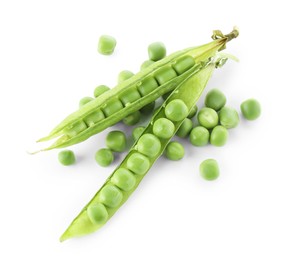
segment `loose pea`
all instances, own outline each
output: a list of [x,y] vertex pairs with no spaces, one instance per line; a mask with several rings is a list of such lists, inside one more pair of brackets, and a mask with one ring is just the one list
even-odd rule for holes
[[114,156],[112,151],[111,150],[106,148],[101,148],[103,149],[98,150],[95,155],[95,159],[97,163],[101,166],[106,167],[110,165],[114,160]]
[[186,117],[176,133],[176,135],[183,138],[187,136],[191,131],[193,127],[193,123],[191,119],[187,118]]
[[153,42],[155,43],[151,43],[148,47],[148,53],[149,59],[153,61],[157,61],[165,57],[166,55],[166,50],[165,45],[161,42]]
[[150,167],[150,163],[149,159],[145,156],[139,153],[135,152],[128,158],[127,163],[127,168],[136,174],[142,175],[146,173],[149,169]]
[[107,221],[108,217],[108,213],[104,205],[101,203],[96,202],[88,206],[87,210],[87,214],[89,218],[93,224],[103,224]]
[[134,74],[133,72],[126,70],[124,70],[120,72],[118,76],[118,82],[119,84],[132,77]]
[[140,111],[136,111],[134,112],[123,119],[123,123],[126,125],[131,126],[136,124],[140,121],[141,117]]
[[197,113],[198,109],[197,105],[195,105],[189,113],[187,117],[189,118],[193,118]]
[[73,152],[74,151],[68,150],[64,150],[60,152],[59,151],[58,158],[59,162],[64,165],[66,166],[71,165],[75,163],[75,156]]
[[221,108],[225,106],[226,102],[226,97],[220,90],[216,89],[211,89],[207,94],[205,98],[205,103],[206,107],[208,107],[214,109],[215,111],[219,111]]
[[136,183],[136,179],[134,175],[128,170],[124,168],[120,168],[116,170],[111,179],[111,182],[121,189],[125,191],[129,191],[130,190],[134,187]]
[[209,181],[217,179],[219,176],[219,167],[217,161],[213,159],[206,159],[208,160],[204,160],[200,165],[199,170],[200,170],[200,174],[204,179]]
[[224,126],[218,125],[219,126],[214,127],[211,133],[210,138],[210,143],[215,146],[222,146],[226,144],[228,137],[228,131]]
[[183,145],[178,142],[174,141],[171,141],[166,147],[165,151],[165,155],[168,159],[176,161],[182,159],[184,157],[185,151]]
[[106,146],[113,151],[118,152],[122,152],[125,150],[127,142],[125,134],[123,132],[119,131],[115,130],[117,131],[113,131],[109,132],[106,138]]
[[153,60],[148,60],[144,61],[141,65],[140,69],[142,70],[145,69],[151,65],[155,63],[154,62]]
[[123,198],[123,194],[122,193],[117,187],[111,184],[108,184],[102,188],[99,194],[99,201],[105,205],[112,208],[115,207],[119,206]]
[[107,86],[105,85],[100,85],[96,87],[94,91],[94,96],[95,98],[98,97],[107,91],[111,89]]
[[239,116],[236,110],[230,107],[226,107],[226,106],[220,110],[219,115],[220,124],[224,126],[226,128],[233,128],[237,126],[239,122]]
[[208,129],[202,126],[198,126],[194,128],[193,128],[190,134],[190,142],[195,146],[203,146],[207,144],[208,144],[210,134],[209,133]]
[[148,114],[152,113],[155,107],[155,101],[152,102],[146,105],[140,109],[140,112],[144,114]]
[[145,127],[141,126],[134,128],[132,132],[133,140],[136,141],[141,135],[145,129]]
[[137,150],[141,153],[149,157],[154,157],[160,153],[161,149],[161,143],[160,141],[155,135],[151,134],[145,134],[139,138],[137,145]]
[[180,99],[176,99],[172,101],[165,107],[165,114],[167,118],[173,121],[180,121],[187,117],[189,111],[185,103]]
[[80,99],[79,104],[79,108],[80,108],[86,104],[92,101],[93,100],[95,99],[91,97],[82,97],[84,98]]
[[218,115],[216,111],[210,108],[204,107],[199,112],[197,116],[198,118],[198,120],[201,126],[203,126],[208,129],[210,129],[214,127],[218,124]]
[[103,35],[99,38],[98,47],[98,52],[101,54],[105,55],[109,55],[113,53],[116,45],[116,39],[114,37],[107,35]]
[[173,123],[169,119],[165,118],[160,118],[156,120],[153,125],[153,133],[157,136],[161,138],[167,139],[172,137],[175,131],[175,127]]
[[258,118],[260,116],[261,112],[261,106],[259,102],[255,99],[249,99],[243,102],[242,103],[240,107],[241,109],[241,111],[245,119],[246,118],[248,120],[254,120]]

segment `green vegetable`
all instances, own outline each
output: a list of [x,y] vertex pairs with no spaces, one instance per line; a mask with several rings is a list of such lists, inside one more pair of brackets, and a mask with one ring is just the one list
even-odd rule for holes
[[111,182],[115,185],[122,190],[127,191],[133,189],[136,184],[136,178],[132,172],[124,168],[118,168],[120,169],[116,170],[114,174],[111,178]]
[[104,85],[100,85],[96,87],[94,91],[94,96],[95,98],[98,97],[107,91],[111,90],[110,89],[108,86]]
[[98,52],[101,54],[105,55],[109,55],[113,53],[116,45],[116,39],[114,37],[107,35],[103,35],[99,38],[98,47]]
[[171,138],[174,134],[175,130],[175,126],[173,122],[166,118],[158,118],[153,124],[153,134],[154,134],[158,137],[166,139]]
[[96,203],[90,205],[87,209],[87,213],[88,217],[92,223],[97,225],[98,224],[103,224],[107,221],[108,217],[108,213],[104,205],[101,203],[96,202]]
[[90,102],[94,100],[94,98],[90,97],[83,97],[79,102],[79,108],[83,107],[85,105]]
[[200,125],[208,129],[210,129],[214,127],[218,124],[218,115],[216,111],[210,108],[204,107],[199,112],[197,116],[199,121]]
[[140,68],[141,70],[145,69],[151,65],[154,64],[154,61],[150,60],[147,60],[142,63]]
[[199,168],[201,176],[206,180],[211,181],[217,179],[219,176],[219,167],[217,161],[213,159],[207,159],[200,164],[200,168]]
[[220,110],[219,115],[220,124],[224,126],[226,128],[232,128],[236,127],[239,123],[239,116],[236,110],[230,107],[226,107],[226,106]]
[[197,113],[198,109],[197,105],[195,105],[189,113],[188,118],[193,118]]
[[216,89],[211,89],[207,94],[205,98],[205,103],[206,107],[208,107],[214,109],[215,111],[219,111],[221,108],[225,106],[226,102],[226,98],[225,96],[220,90]]
[[229,134],[227,129],[223,126],[219,125],[215,127],[214,127],[211,133],[210,138],[210,143],[215,146],[224,146],[226,144],[228,137]]
[[101,148],[103,149],[98,150],[95,155],[95,159],[97,163],[101,166],[106,167],[110,165],[114,160],[114,156],[112,151],[111,150],[106,148]]
[[109,208],[113,208],[119,206],[123,198],[123,195],[121,191],[115,186],[111,184],[110,184],[108,185],[107,185],[100,190],[99,197],[99,201]]
[[132,132],[133,140],[136,141],[141,135],[145,129],[145,127],[141,126],[134,128]]
[[242,103],[240,107],[241,109],[241,111],[245,119],[246,118],[248,120],[254,120],[258,118],[260,116],[261,112],[261,106],[259,102],[255,99],[249,99],[243,102]]
[[154,157],[159,154],[159,153],[161,149],[161,143],[160,141],[155,135],[151,134],[143,134],[138,141],[137,150],[141,153],[149,157]]
[[136,124],[140,121],[141,117],[141,115],[139,111],[136,111],[134,112],[123,119],[123,123],[126,125],[131,126]]
[[157,61],[163,59],[166,55],[166,50],[165,45],[161,42],[153,42],[155,43],[151,43],[148,47],[148,53],[149,59],[153,61]]
[[126,137],[124,133],[120,131],[114,130],[116,131],[113,131],[109,132],[106,138],[106,146],[113,151],[118,152],[122,152],[125,150],[127,143]]
[[182,159],[184,156],[185,152],[184,148],[182,144],[176,141],[173,141],[168,144],[165,151],[165,155],[168,159],[176,161]]
[[58,158],[59,162],[64,165],[66,166],[71,165],[75,163],[75,156],[73,152],[74,151],[68,150],[64,150],[60,152],[59,151]]
[[208,129],[202,126],[198,126],[194,128],[193,128],[190,134],[190,142],[195,146],[206,146],[204,145],[208,144],[209,140],[210,133],[209,133]]
[[143,175],[147,172],[150,167],[150,160],[145,156],[140,153],[134,152],[136,153],[131,154],[127,160],[127,168],[136,174]]
[[187,136],[188,136],[191,131],[193,127],[193,123],[191,119],[187,118],[185,118],[183,122],[177,132],[176,135],[183,138]]
[[126,70],[124,70],[120,72],[118,76],[118,84],[119,84],[125,81],[135,75],[134,74],[134,73],[130,71]]
[[168,103],[165,108],[165,114],[167,118],[173,121],[180,121],[184,120],[187,116],[189,112],[189,111],[186,105],[183,101],[179,99],[176,99]]

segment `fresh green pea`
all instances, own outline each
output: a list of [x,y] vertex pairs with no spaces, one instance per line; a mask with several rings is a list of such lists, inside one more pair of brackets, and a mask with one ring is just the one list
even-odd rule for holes
[[107,184],[100,190],[99,197],[99,201],[108,207],[114,208],[115,207],[119,206],[123,198],[123,195],[121,191],[115,186],[111,184]]
[[172,137],[175,131],[175,125],[169,119],[165,118],[160,118],[156,120],[153,125],[153,133],[157,136],[161,138],[167,139]]
[[134,128],[132,132],[133,140],[136,141],[142,134],[145,129],[145,127],[141,126]]
[[182,159],[184,156],[185,152],[184,148],[182,144],[176,141],[171,141],[166,147],[165,151],[165,155],[168,159],[176,161]]
[[165,114],[167,118],[173,121],[181,121],[185,118],[187,117],[189,110],[188,112],[188,108],[182,99],[175,99],[168,103],[165,108]]
[[198,109],[197,105],[195,105],[189,113],[187,117],[188,118],[193,118],[197,113]]
[[59,162],[64,165],[66,166],[71,165],[75,163],[75,156],[73,152],[74,151],[68,150],[64,150],[60,152],[59,151],[58,158]]
[[204,107],[199,112],[197,116],[198,118],[198,120],[201,126],[203,126],[208,129],[210,129],[214,127],[218,124],[218,115],[216,111],[210,108]]
[[94,90],[94,96],[95,98],[98,97],[104,93],[110,90],[110,88],[108,86],[104,85],[101,85],[97,86]]
[[166,56],[166,50],[165,45],[161,42],[153,42],[155,43],[151,43],[148,47],[148,55],[150,60],[155,61],[156,61],[160,60]]
[[223,126],[219,125],[215,127],[214,127],[210,135],[210,143],[215,146],[224,146],[226,144],[228,137],[229,134],[227,129]]
[[122,152],[125,150],[127,142],[125,134],[123,132],[115,130],[116,131],[113,131],[109,132],[106,138],[106,146],[113,151],[118,152]]
[[141,117],[141,115],[140,111],[136,111],[134,112],[123,119],[123,123],[126,125],[131,126],[136,124],[140,121]]
[[255,99],[249,99],[243,102],[242,102],[241,106],[240,106],[242,114],[247,120],[254,120],[258,118],[260,116],[261,112],[261,106],[259,102]]
[[221,108],[225,106],[226,102],[226,97],[220,90],[216,89],[211,89],[207,94],[205,98],[205,103],[206,107],[208,107],[214,109],[215,111],[219,111]]
[[131,154],[127,160],[127,168],[136,174],[141,175],[145,174],[148,170],[150,167],[150,163],[149,159],[145,156],[139,153],[135,152],[136,153]]
[[205,160],[201,163],[199,168],[201,176],[206,180],[211,181],[217,179],[219,176],[219,167],[217,161],[213,159],[209,159]]
[[174,70],[178,73],[178,75],[182,74],[189,69],[195,65],[195,61],[193,57],[189,55],[185,55],[177,60],[173,65]]
[[100,166],[105,167],[109,166],[114,160],[114,156],[112,151],[111,150],[106,148],[101,148],[103,149],[98,150],[95,155],[95,159],[96,161]]
[[209,134],[209,130],[202,126],[198,126],[194,128],[193,128],[190,134],[190,142],[195,146],[206,146],[204,145],[208,144],[209,140],[210,132]]
[[153,60],[148,60],[144,61],[141,65],[140,69],[142,70],[145,69],[151,65],[155,63],[154,62]]
[[122,92],[119,96],[119,98],[125,107],[126,106],[130,105],[134,102],[141,98],[141,96],[136,87],[135,88],[126,90],[127,91]]
[[132,77],[133,75],[134,77],[134,73],[128,70],[124,70],[120,72],[118,76],[118,84],[119,84]]
[[156,71],[154,75],[155,77],[155,78],[159,84],[160,85],[162,85],[174,78],[177,77],[177,74],[174,69],[169,66],[165,66]]
[[82,97],[84,98],[80,99],[79,104],[79,108],[83,107],[84,105],[92,101],[93,100],[95,99],[91,97]]
[[109,55],[113,53],[116,45],[116,39],[114,37],[107,35],[103,35],[99,38],[98,47],[98,52],[101,54],[105,55]]
[[122,107],[124,107],[122,103],[118,98],[115,98],[111,100],[104,104],[102,110],[104,113],[106,117],[108,117],[122,109],[124,108]]
[[152,113],[155,107],[155,101],[154,101],[150,103],[141,108],[140,111],[141,113],[146,115]]
[[129,191],[130,190],[135,186],[136,182],[136,177],[128,170],[124,168],[120,168],[116,170],[111,179],[111,182],[115,185],[121,189],[125,191]]
[[183,138],[187,136],[191,131],[193,127],[193,123],[191,119],[187,118],[186,117],[176,133],[176,135]]
[[108,217],[108,213],[104,205],[101,203],[96,202],[88,206],[87,210],[87,214],[89,218],[93,224],[103,224],[107,221]]
[[161,143],[160,141],[155,135],[151,134],[143,134],[138,141],[137,146],[137,150],[141,153],[149,157],[154,157],[158,155],[160,153],[161,149]]
[[224,126],[226,128],[232,128],[236,127],[239,123],[239,117],[238,112],[234,109],[230,107],[225,106],[220,110],[219,115],[220,124]]

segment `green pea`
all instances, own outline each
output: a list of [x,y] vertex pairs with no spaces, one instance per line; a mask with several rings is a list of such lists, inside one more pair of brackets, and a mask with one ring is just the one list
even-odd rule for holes
[[138,83],[138,89],[141,95],[144,96],[148,95],[149,94],[153,91],[158,87],[158,84],[155,78],[150,76],[146,78]]
[[236,110],[230,107],[226,107],[226,106],[220,110],[219,115],[220,124],[224,126],[226,128],[232,128],[236,127],[239,123],[239,116]]
[[187,136],[188,136],[191,131],[193,127],[193,122],[189,118],[185,118],[183,122],[176,133],[176,135],[183,138]]
[[198,120],[201,126],[203,126],[208,129],[210,129],[218,125],[218,115],[216,111],[210,108],[204,107],[199,112],[197,118],[198,116]]
[[103,149],[98,150],[95,155],[95,159],[96,161],[100,166],[105,167],[109,166],[114,160],[114,156],[112,151],[111,150],[106,148],[101,148]]
[[104,104],[102,109],[106,117],[108,117],[122,109],[123,109],[123,105],[121,101],[117,98],[115,98],[111,100]]
[[123,132],[119,131],[115,130],[117,131],[113,131],[109,132],[106,138],[106,146],[113,151],[118,152],[122,152],[125,150],[127,142],[125,134]]
[[101,54],[105,55],[109,55],[113,53],[116,45],[116,39],[114,37],[107,35],[103,35],[99,38],[98,47],[98,52]]
[[187,117],[189,110],[188,112],[188,108],[182,99],[176,99],[174,100],[173,100],[166,105],[165,110],[165,114],[167,118],[173,121],[181,121],[185,118]]
[[130,71],[126,70],[124,70],[120,72],[118,76],[118,84],[119,84],[132,77],[133,75],[134,77],[134,73]]
[[89,218],[93,224],[103,224],[107,221],[108,217],[108,213],[104,205],[101,203],[96,202],[88,206],[87,210],[87,214]]
[[160,60],[166,56],[166,50],[165,45],[161,42],[153,42],[155,43],[151,43],[148,47],[148,55],[150,60],[155,61],[156,61]]
[[165,151],[165,155],[168,159],[176,161],[182,159],[184,157],[185,151],[183,145],[178,142],[174,141],[171,141],[166,147]]
[[187,117],[189,118],[193,118],[197,113],[198,109],[197,105],[195,105],[189,113]]
[[160,85],[162,85],[167,82],[176,77],[177,77],[177,74],[174,69],[169,66],[165,66],[156,71],[154,75],[155,77],[155,78],[159,84]]
[[159,154],[161,150],[161,146],[162,146],[160,141],[155,135],[151,134],[143,134],[138,141],[137,146],[137,150],[141,153],[149,157],[154,157]]
[[123,119],[123,123],[126,125],[131,126],[136,124],[140,121],[141,117],[141,113],[138,111],[136,111],[134,112]]
[[149,169],[150,167],[150,163],[149,159],[145,156],[139,153],[136,152],[129,156],[129,157],[127,161],[127,168],[136,174],[142,175],[146,173]]
[[79,104],[79,108],[83,107],[84,105],[92,101],[93,100],[95,99],[91,97],[82,97],[84,98],[80,99]]
[[136,182],[136,177],[128,170],[124,168],[120,168],[118,169],[117,169],[111,178],[111,182],[121,189],[125,191],[129,191],[130,190],[135,186]]
[[108,86],[104,85],[101,85],[97,86],[94,90],[94,96],[95,98],[98,97],[104,93],[110,90],[110,88]]
[[73,152],[74,151],[68,150],[64,150],[60,152],[59,151],[58,158],[59,162],[64,165],[66,166],[71,165],[75,163],[75,156]]
[[260,116],[261,112],[261,106],[259,102],[255,99],[249,99],[243,102],[242,102],[241,106],[240,106],[242,114],[247,120],[254,120],[258,118]]
[[219,167],[217,161],[213,159],[209,159],[205,160],[201,163],[199,168],[201,176],[206,180],[211,181],[217,179],[219,176]]
[[102,110],[99,109],[91,113],[84,118],[84,122],[87,124],[85,125],[92,126],[96,123],[105,118],[104,114],[103,114]]
[[185,55],[177,60],[173,65],[174,70],[178,73],[178,75],[182,74],[189,69],[195,65],[195,61],[193,57],[189,55]]
[[127,106],[141,98],[141,96],[137,89],[136,90],[136,86],[135,88],[126,90],[127,91],[122,92],[119,96],[119,98],[124,105]]
[[174,135],[175,129],[175,125],[169,119],[165,118],[158,118],[153,124],[153,133],[157,136],[161,138],[167,139],[172,137]]
[[226,144],[228,137],[229,134],[227,129],[223,126],[219,125],[215,127],[214,127],[211,133],[210,138],[210,143],[215,146],[224,146]]
[[111,184],[107,184],[100,190],[99,195],[99,201],[108,207],[114,208],[115,207],[119,206],[123,198],[123,195],[121,191],[115,186]]
[[155,101],[152,102],[146,105],[140,109],[140,112],[146,115],[152,113],[155,107]]
[[209,140],[210,132],[209,134],[209,130],[202,126],[198,126],[194,128],[193,128],[190,134],[190,142],[195,146],[206,146],[204,145],[208,144]]
[[141,126],[134,128],[132,132],[133,140],[136,141],[141,135],[145,129],[145,127]]
[[220,90],[216,89],[211,89],[207,94],[205,98],[205,103],[206,107],[208,107],[214,109],[215,111],[219,111],[221,108],[225,106],[226,102],[226,97]]
[[141,68],[141,70],[145,69],[156,62],[152,61],[153,60],[147,60],[145,61],[141,64],[140,70]]

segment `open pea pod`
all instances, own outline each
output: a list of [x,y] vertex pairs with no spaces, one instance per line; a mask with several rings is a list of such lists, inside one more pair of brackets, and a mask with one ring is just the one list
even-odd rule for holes
[[58,139],[50,146],[40,151],[49,150],[55,148],[63,148],[83,141],[95,134],[98,133],[120,121],[127,116],[155,100],[164,94],[175,89],[180,83],[193,73],[203,67],[208,59],[214,57],[218,50],[224,49],[227,42],[238,35],[237,30],[233,30],[229,35],[222,35],[218,30],[214,33],[212,42],[201,46],[188,48],[174,53],[146,68],[120,84],[85,105],[64,119],[60,124],[55,127],[47,137],[41,138],[38,142],[51,140],[58,137]]
[[[212,61],[207,61],[203,66],[189,75],[178,84],[173,92],[164,103],[151,120],[142,134],[130,150],[125,158],[110,176],[88,204],[84,207],[77,217],[73,221],[61,237],[61,241],[74,237],[82,236],[94,232],[104,225],[114,214],[129,197],[137,187],[141,181],[157,159],[161,156],[165,148],[182,123],[184,119],[197,102],[207,84],[215,67],[216,63]],[[154,135],[153,128],[154,123],[159,119],[164,118],[169,118],[165,108],[177,100],[182,103],[186,110],[184,117],[172,121],[176,129],[170,138],[160,138]],[[147,138],[151,141],[152,151],[141,148],[143,147],[142,138]]]

